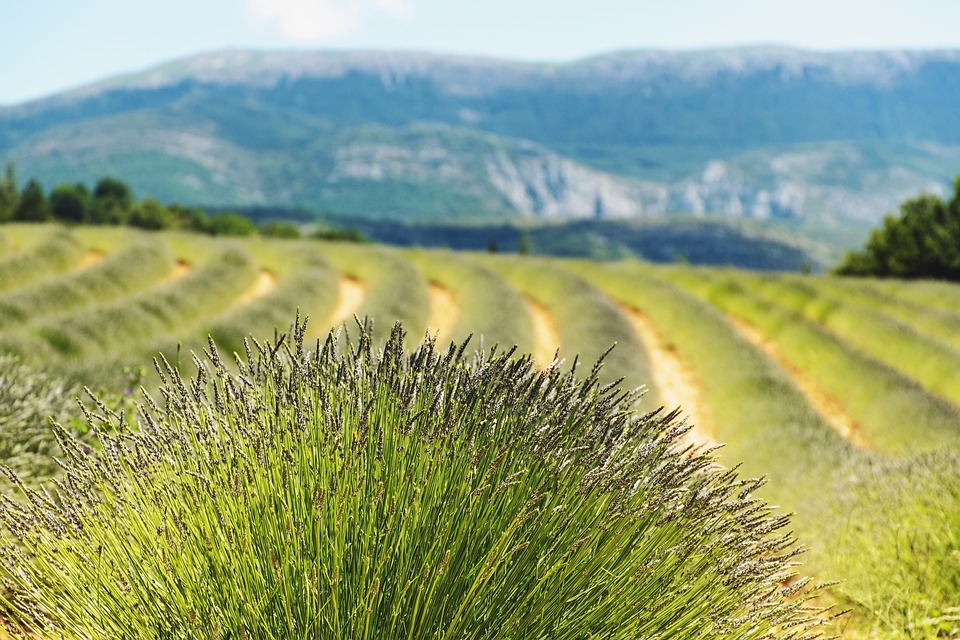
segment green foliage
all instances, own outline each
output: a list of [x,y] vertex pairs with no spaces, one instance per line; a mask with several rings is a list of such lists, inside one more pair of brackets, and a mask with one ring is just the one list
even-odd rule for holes
[[240,237],[254,235],[257,231],[256,225],[248,218],[236,213],[229,212],[210,216],[208,220],[208,228],[210,233],[219,236],[236,236]]
[[273,237],[285,239],[295,239],[301,237],[300,228],[295,224],[289,222],[277,221],[271,221],[262,225],[259,229],[261,235],[267,237]]
[[169,208],[174,220],[173,226],[178,229],[206,233],[210,233],[209,224],[209,219],[206,213],[202,209],[187,207],[177,204],[172,204]]
[[858,624],[874,633],[868,637],[899,638],[960,638],[960,607],[956,598],[960,590],[960,454],[955,450],[942,450],[907,459],[869,458],[846,466],[825,489],[832,499],[823,522],[834,529],[829,557],[834,574],[845,577],[840,590],[860,612]]
[[5,222],[12,219],[14,211],[17,207],[19,196],[14,164],[9,162],[6,166],[4,180],[0,182],[0,222]]
[[528,255],[532,253],[532,244],[529,231],[525,229],[520,232],[518,248],[518,254],[523,255]]
[[56,186],[50,194],[50,208],[54,219],[67,223],[84,223],[89,217],[92,204],[90,192],[82,182],[74,185],[63,183]]
[[133,194],[127,184],[115,178],[105,177],[99,180],[94,188],[91,215],[91,221],[95,224],[124,224],[128,221],[130,209],[133,202]]
[[885,216],[882,227],[873,231],[864,249],[858,252],[851,252],[835,270],[840,275],[938,279],[960,281],[960,176],[954,180],[954,194],[947,202],[936,196],[925,194],[901,204],[899,216]]
[[30,179],[25,186],[13,211],[12,219],[21,222],[43,222],[51,219],[50,206],[42,187],[35,179]]
[[161,230],[171,227],[174,221],[174,217],[170,210],[157,201],[149,198],[141,201],[134,206],[131,210],[128,223],[132,226],[150,230]]
[[528,360],[435,352],[430,344],[408,356],[399,327],[379,351],[368,333],[339,353],[332,337],[315,354],[303,351],[303,326],[274,343],[258,343],[236,374],[225,368],[213,344],[194,382],[164,364],[164,408],[146,398],[136,432],[98,407],[89,419],[100,435],[104,455],[90,455],[60,432],[68,470],[56,500],[24,489],[24,506],[3,502],[0,520],[20,544],[2,548],[7,607],[15,619],[47,638],[188,638],[515,638],[519,639],[636,638],[812,638],[817,634],[805,584],[781,586],[794,572],[792,540],[782,533],[787,521],[750,495],[759,483],[738,481],[733,472],[717,471],[708,456],[679,454],[675,416],[632,414],[632,394],[560,371],[534,372]]
[[340,241],[358,243],[369,242],[364,233],[353,227],[342,229],[325,228],[319,229],[310,236],[315,239],[327,241]]

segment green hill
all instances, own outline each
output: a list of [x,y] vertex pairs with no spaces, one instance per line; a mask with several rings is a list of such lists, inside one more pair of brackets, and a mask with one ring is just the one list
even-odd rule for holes
[[566,64],[548,65],[411,53],[355,52],[271,53],[236,51],[199,56],[27,104],[0,109],[0,157],[47,184],[116,175],[130,182],[139,195],[208,206],[263,205],[296,207],[384,219],[615,219],[682,213],[765,220],[801,220],[821,225],[847,222],[866,226],[921,190],[945,193],[960,164],[960,52],[818,53],[769,47],[693,52],[638,51],[606,55]]

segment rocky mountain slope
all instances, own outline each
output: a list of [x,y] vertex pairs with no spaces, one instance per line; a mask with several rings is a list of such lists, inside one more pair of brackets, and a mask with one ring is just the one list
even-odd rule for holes
[[286,205],[328,210],[339,214],[396,219],[624,219],[675,213],[871,225],[903,199],[923,190],[944,193],[960,163],[960,51],[815,53],[779,47],[687,52],[640,51],[612,54],[556,66],[414,53],[354,52],[277,53],[230,51],[199,56],[0,111],[0,160],[15,162],[21,175],[35,175],[47,184],[116,175],[131,182],[138,194],[202,205]]

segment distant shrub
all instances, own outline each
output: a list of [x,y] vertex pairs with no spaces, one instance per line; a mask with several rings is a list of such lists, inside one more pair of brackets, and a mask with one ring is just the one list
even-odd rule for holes
[[25,489],[26,507],[2,504],[0,521],[20,542],[2,549],[9,613],[44,637],[77,638],[481,638],[804,638],[816,636],[803,582],[783,588],[792,571],[792,540],[780,533],[787,521],[750,496],[757,483],[737,481],[733,472],[714,470],[710,456],[678,452],[681,429],[672,415],[635,415],[629,410],[636,397],[613,386],[600,388],[594,373],[581,380],[553,368],[542,374],[509,354],[464,358],[461,350],[438,354],[429,343],[408,356],[398,327],[382,349],[375,349],[367,331],[340,352],[332,335],[315,354],[303,350],[303,325],[273,344],[255,344],[235,373],[222,362],[213,344],[194,381],[184,381],[173,367],[162,365],[164,406],[146,398],[136,432],[109,433],[125,426],[96,408],[90,422],[101,433],[102,455],[90,454],[61,433],[68,471],[57,500]]
[[115,178],[109,177],[102,177],[94,187],[91,208],[90,221],[96,224],[126,224],[129,219],[130,210],[133,204],[133,192],[127,184]]
[[882,227],[872,232],[863,250],[849,253],[835,271],[839,275],[937,279],[960,281],[960,176],[954,182],[953,198],[946,202],[934,195],[925,194],[901,203],[899,216],[888,215],[884,220]]
[[311,237],[315,239],[329,241],[338,241],[358,243],[367,242],[367,238],[357,229],[352,227],[345,229],[320,229],[314,232]]
[[256,234],[257,228],[255,224],[248,218],[236,213],[222,213],[208,217],[208,229],[211,234],[221,236],[248,236]]
[[72,184],[59,184],[52,190],[49,200],[52,216],[56,220],[68,223],[83,223],[88,219],[91,205],[91,196],[89,191],[83,183]]
[[47,198],[41,186],[35,179],[31,179],[26,184],[13,211],[12,220],[26,222],[42,222],[50,220],[52,216]]
[[128,223],[131,226],[151,230],[160,230],[168,228],[172,226],[174,222],[174,215],[169,209],[154,199],[147,198],[133,206],[130,212]]
[[277,221],[271,221],[264,224],[260,227],[260,235],[268,237],[273,237],[287,239],[294,239],[299,238],[301,234],[299,227],[295,224],[289,222]]

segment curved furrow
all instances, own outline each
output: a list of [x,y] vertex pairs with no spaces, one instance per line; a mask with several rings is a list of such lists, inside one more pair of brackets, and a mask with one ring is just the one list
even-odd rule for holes
[[[883,286],[889,283],[860,278],[822,277],[816,281],[816,290],[849,302],[855,302],[873,312],[880,313],[908,327],[919,334],[946,344],[955,350],[960,351],[960,303],[953,309],[924,303],[894,293],[898,290]],[[960,284],[935,283],[944,286],[945,291],[960,295]],[[923,287],[934,283],[916,282],[914,286]],[[899,288],[905,293],[909,288]]]
[[808,281],[785,276],[738,274],[737,280],[749,286],[751,292],[779,307],[787,309],[822,327],[864,354],[881,362],[920,384],[930,392],[960,408],[960,351],[937,336],[922,333],[893,317],[888,313],[856,299],[856,295],[840,295],[832,293],[825,287]]
[[443,345],[449,341],[458,323],[460,314],[460,306],[453,291],[440,283],[431,280],[428,286],[429,313],[427,324],[427,331],[438,345]]
[[531,295],[527,294],[523,297],[533,327],[534,345],[532,353],[533,362],[541,369],[545,369],[555,362],[560,356],[562,340],[558,326],[553,314],[547,305]]
[[362,306],[366,297],[366,287],[363,282],[355,278],[347,276],[340,278],[336,306],[324,323],[318,323],[313,327],[324,331],[342,325],[355,316]]
[[710,417],[702,418],[716,440],[726,443],[719,453],[720,459],[729,466],[740,465],[747,476],[768,476],[769,482],[764,491],[779,503],[793,508],[805,498],[796,494],[797,487],[807,487],[818,478],[827,477],[847,461],[853,447],[831,429],[804,397],[787,373],[743,337],[719,310],[697,297],[660,278],[660,271],[647,265],[635,264],[612,266],[578,263],[576,269],[623,304],[641,310],[655,328],[663,345],[688,367],[703,400],[689,400]]
[[[654,408],[661,405],[656,389],[651,386],[652,376],[648,356],[629,319],[613,300],[589,281],[563,267],[561,262],[526,257],[500,256],[484,256],[483,261],[499,271],[526,297],[542,304],[552,317],[559,335],[561,359],[569,366],[576,360],[583,366],[590,367],[609,350],[614,347],[606,356],[600,375],[602,381],[611,382],[622,378],[627,387],[646,387],[647,392],[643,400],[644,407]],[[538,358],[540,365],[548,356],[546,342]]]
[[370,318],[374,323],[374,339],[380,341],[386,340],[396,322],[401,322],[406,332],[406,342],[409,347],[415,347],[426,334],[429,309],[428,282],[421,272],[399,252],[383,247],[337,243],[320,243],[321,251],[343,275],[363,283],[366,294],[355,314],[360,318]]
[[669,341],[645,313],[635,306],[623,303],[622,307],[629,318],[650,359],[653,383],[667,410],[680,409],[691,428],[685,439],[687,444],[700,448],[713,448],[717,446],[716,435],[717,430],[710,406],[697,375]]
[[64,357],[76,358],[94,354],[107,354],[119,348],[129,348],[144,344],[168,332],[177,331],[225,309],[245,290],[256,277],[256,262],[240,245],[220,245],[225,247],[212,259],[182,278],[93,308],[84,310],[67,318],[43,321],[33,328],[34,333],[46,341]]
[[715,305],[723,311],[749,323],[775,344],[783,358],[834,399],[860,427],[866,439],[877,452],[895,455],[910,455],[960,443],[960,411],[948,402],[926,390],[920,383],[861,351],[825,328],[748,290],[749,280],[741,280],[739,276],[707,270],[670,269],[664,271],[672,281]]
[[94,304],[101,304],[112,299],[140,290],[160,281],[174,270],[173,256],[165,244],[155,241],[140,241],[130,247],[102,257],[80,270],[68,272],[43,279],[0,295],[0,331],[36,321],[41,318],[56,313],[60,314]]
[[275,331],[284,331],[292,324],[298,313],[303,317],[309,317],[311,325],[320,317],[325,317],[336,304],[339,290],[339,273],[329,265],[318,261],[286,274],[279,279],[271,279],[270,289],[256,298],[242,297],[234,307],[210,325],[206,332],[211,336],[222,350],[242,352],[244,338],[251,336],[260,339],[273,337]]
[[534,348],[533,328],[527,316],[527,310],[523,297],[495,270],[468,255],[446,251],[409,250],[405,254],[421,271],[429,281],[447,290],[455,298],[458,309],[456,321],[444,340],[437,340],[440,345],[449,340],[461,343],[472,335],[472,345],[477,348],[487,348],[497,345],[508,348],[517,346],[521,352],[531,352]]
[[45,277],[64,272],[80,263],[85,255],[85,249],[77,237],[64,229],[55,229],[47,234],[29,249],[0,260],[0,291],[6,291],[21,287]]

